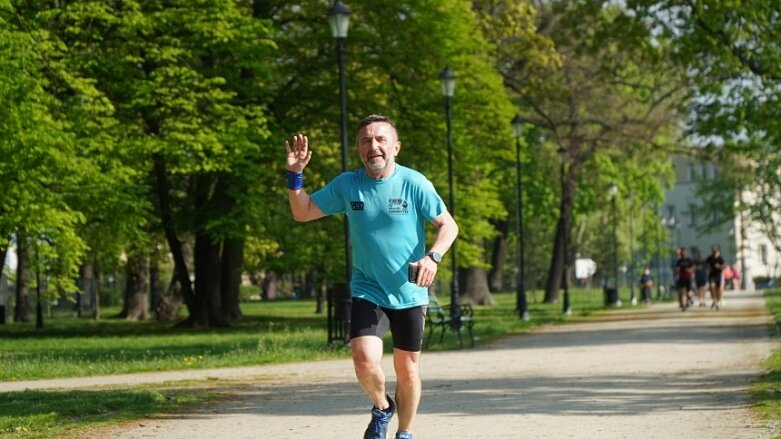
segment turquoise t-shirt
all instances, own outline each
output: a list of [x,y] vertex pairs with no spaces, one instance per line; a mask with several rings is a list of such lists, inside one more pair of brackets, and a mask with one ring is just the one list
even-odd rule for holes
[[396,164],[396,169],[390,177],[383,179],[374,179],[366,175],[365,169],[343,173],[311,196],[312,201],[327,215],[345,213],[349,219],[349,227],[353,253],[352,279],[350,284],[353,297],[361,298],[390,309],[402,309],[428,304],[427,289],[408,282],[408,263],[417,261],[425,255],[426,247],[424,227],[426,222],[430,221],[445,211],[445,204],[429,180],[418,171]]

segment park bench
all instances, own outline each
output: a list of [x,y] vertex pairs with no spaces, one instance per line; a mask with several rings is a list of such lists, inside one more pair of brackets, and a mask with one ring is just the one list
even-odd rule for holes
[[474,315],[472,307],[467,304],[459,305],[460,317],[458,325],[452,315],[452,307],[449,305],[440,305],[436,297],[430,294],[428,309],[427,307],[426,321],[429,331],[426,342],[426,347],[430,346],[431,338],[436,330],[440,330],[439,343],[443,341],[445,332],[449,329],[457,334],[460,347],[463,348],[462,329],[466,328],[469,335],[472,347],[475,346],[473,331],[474,321]]

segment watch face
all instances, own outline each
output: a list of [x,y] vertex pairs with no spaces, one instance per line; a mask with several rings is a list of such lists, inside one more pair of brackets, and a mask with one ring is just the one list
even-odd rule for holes
[[439,264],[442,258],[442,255],[436,252],[431,252],[427,254],[438,264],[438,262]]

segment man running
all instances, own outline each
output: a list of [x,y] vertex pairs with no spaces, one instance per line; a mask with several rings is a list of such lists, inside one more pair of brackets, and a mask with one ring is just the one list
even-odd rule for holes
[[713,245],[711,255],[707,258],[706,263],[708,267],[708,281],[710,289],[712,301],[713,301],[711,309],[719,310],[723,303],[724,276],[723,272],[725,262],[721,255],[719,245]]
[[[350,337],[354,366],[358,381],[375,406],[371,410],[372,419],[364,434],[364,439],[384,439],[392,417],[397,411],[399,420],[396,439],[412,439],[412,429],[421,394],[419,365],[428,296],[427,288],[433,284],[439,263],[456,238],[458,227],[431,182],[420,173],[395,162],[401,146],[396,127],[386,116],[370,115],[360,122],[357,134],[357,151],[364,165],[362,169],[343,173],[310,196],[303,190],[303,171],[312,157],[307,137],[301,134],[294,136],[292,146],[286,141],[289,200],[294,219],[298,221],[310,221],[334,214],[345,214],[349,220],[349,228],[353,251],[351,286],[352,301]],[[393,362],[397,380],[395,400],[386,393],[385,376],[381,366],[383,351],[383,336],[389,328],[393,338]],[[434,242],[427,250],[424,227],[428,221],[438,230]],[[414,282],[408,282],[408,267],[410,263],[418,269]]]
[[693,272],[693,262],[687,255],[686,249],[682,247],[680,250],[680,259],[676,262],[675,271],[677,275],[676,286],[678,293],[679,304],[681,311],[685,311],[688,307],[689,303],[688,291],[692,288]]

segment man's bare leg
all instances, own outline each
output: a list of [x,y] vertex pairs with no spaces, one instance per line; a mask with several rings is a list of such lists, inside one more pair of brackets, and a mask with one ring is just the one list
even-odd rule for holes
[[413,424],[421,397],[420,361],[420,352],[411,352],[398,349],[394,349],[394,366],[397,378],[396,391],[396,399],[399,423],[398,432],[405,431],[412,432]]
[[375,407],[383,410],[389,408],[389,403],[386,397],[385,376],[381,366],[381,361],[383,353],[383,341],[379,337],[373,336],[362,336],[353,338],[351,342],[352,353],[355,371],[359,383],[365,392],[371,399]]

